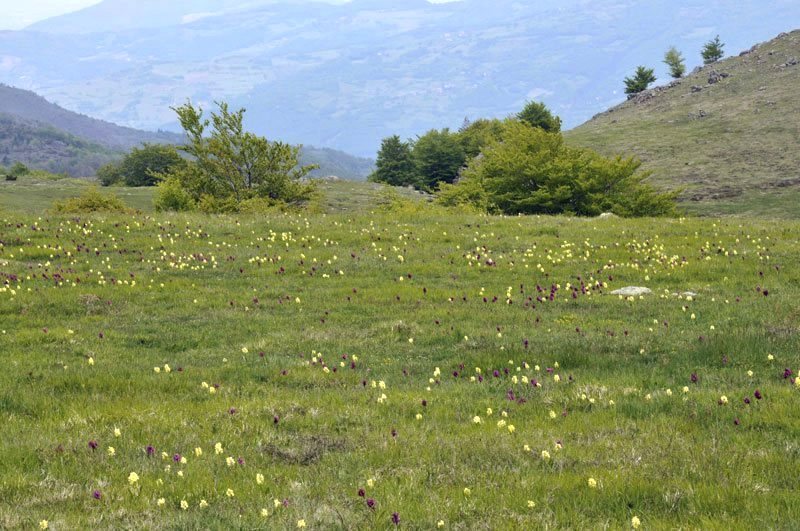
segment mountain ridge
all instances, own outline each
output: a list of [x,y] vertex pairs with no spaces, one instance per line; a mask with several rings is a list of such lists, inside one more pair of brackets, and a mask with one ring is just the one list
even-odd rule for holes
[[[190,100],[207,106],[216,98],[247,108],[258,133],[296,143],[305,143],[373,156],[382,138],[396,133],[409,139],[433,127],[458,126],[464,118],[501,117],[518,111],[528,99],[542,100],[572,128],[621,99],[621,80],[639,64],[658,63],[665,49],[673,44],[684,50],[691,64],[700,60],[696,52],[704,41],[720,32],[732,51],[778,33],[788,25],[800,25],[800,4],[790,0],[772,2],[709,0],[653,0],[645,9],[635,0],[599,0],[591,4],[577,0],[562,3],[472,0],[441,4],[362,1],[339,5],[312,3],[250,3],[228,0],[221,9],[200,13],[204,5],[182,1],[160,8],[125,0],[133,13],[130,18],[162,26],[133,30],[121,17],[115,17],[108,1],[69,16],[73,26],[103,33],[51,33],[65,18],[35,25],[36,30],[0,34],[0,81],[32,89],[67,108],[137,128],[175,130],[175,120],[168,107]],[[172,9],[168,18],[157,17],[158,9]]]
[[156,132],[144,131],[119,125],[68,110],[31,91],[16,88],[0,83],[0,113],[16,116],[24,120],[45,124],[75,136],[112,149],[130,149],[144,142],[157,143],[178,143],[182,141],[182,136],[176,133],[160,131]]

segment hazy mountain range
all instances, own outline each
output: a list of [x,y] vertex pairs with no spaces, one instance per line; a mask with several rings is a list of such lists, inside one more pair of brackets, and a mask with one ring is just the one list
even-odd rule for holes
[[[0,166],[9,166],[15,162],[21,162],[33,168],[80,177],[93,176],[98,168],[104,164],[120,160],[125,152],[144,143],[159,143],[182,144],[185,138],[180,134],[162,131],[150,132],[121,126],[63,109],[32,92],[0,84]],[[312,172],[312,176],[322,177],[334,175],[345,179],[364,180],[374,169],[373,161],[328,148],[319,148],[304,145],[300,153],[301,164],[315,164],[319,167]]]
[[433,5],[423,0],[358,0],[340,5],[304,1],[274,2],[247,0],[107,0],[87,9],[41,22],[23,31],[0,32],[0,82],[34,90],[66,108],[136,128],[176,130],[175,121],[169,107],[189,99],[205,105],[219,98],[248,108],[248,126],[271,138],[341,149],[362,155],[373,155],[382,137],[395,133],[410,137],[433,127],[458,127],[465,117],[502,116],[517,111],[527,99],[542,99],[564,118],[566,127],[575,126],[623,99],[620,81],[640,64],[655,66],[665,82],[665,68],[660,62],[666,48],[674,44],[684,51],[690,67],[699,63],[699,47],[718,32],[732,54],[800,24],[800,3],[796,0],[649,0],[564,0],[560,1],[472,0]]

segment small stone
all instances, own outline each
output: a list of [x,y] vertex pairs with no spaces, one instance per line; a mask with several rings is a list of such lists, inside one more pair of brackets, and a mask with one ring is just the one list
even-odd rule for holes
[[635,297],[645,295],[652,294],[652,292],[649,288],[643,287],[628,286],[611,292],[611,295],[616,295],[626,297]]
[[712,70],[708,78],[708,84],[710,85],[715,84],[719,82],[723,79],[729,76],[725,73],[721,73],[714,70]]

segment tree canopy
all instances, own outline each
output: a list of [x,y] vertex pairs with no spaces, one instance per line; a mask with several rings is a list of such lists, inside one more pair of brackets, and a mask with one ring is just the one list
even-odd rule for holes
[[140,148],[135,148],[118,163],[110,163],[97,170],[97,177],[104,186],[120,183],[133,187],[152,186],[158,183],[159,175],[167,173],[176,168],[181,167],[187,163],[179,154],[175,146],[145,143]]
[[720,36],[718,34],[714,39],[705,43],[701,51],[701,55],[705,64],[710,64],[719,61],[724,55],[724,43],[720,40]]
[[547,107],[543,103],[530,101],[526,104],[522,111],[517,114],[518,119],[534,127],[538,127],[548,132],[560,132],[561,128],[561,120],[558,116],[554,116]]
[[482,148],[487,145],[492,140],[499,139],[503,128],[503,121],[498,119],[480,119],[466,124],[458,131],[458,138],[466,156],[469,159],[476,157],[480,154]]
[[[167,181],[162,188],[162,193],[172,198],[177,191],[183,192],[181,203],[184,207],[189,197],[194,204],[211,211],[227,211],[238,210],[244,202],[258,199],[267,204],[295,203],[307,200],[313,191],[313,184],[301,182],[316,166],[299,164],[299,147],[279,142],[273,142],[245,130],[243,124],[244,108],[231,113],[226,102],[217,103],[218,111],[210,113],[210,118],[204,118],[203,110],[188,103],[174,109],[187,136],[188,143],[178,149],[188,154],[190,161],[183,167],[173,169],[159,176]],[[167,209],[171,206],[162,202],[160,206]]]
[[650,84],[656,81],[656,77],[652,68],[648,68],[644,66],[638,66],[635,73],[632,77],[627,77],[624,79],[625,87],[625,93],[629,95],[634,95],[647,90]]
[[395,186],[418,185],[418,177],[411,144],[401,140],[399,136],[395,135],[383,140],[376,159],[376,169],[368,180],[375,182],[381,182]]
[[682,78],[686,71],[686,65],[682,53],[673,46],[665,53],[663,62],[667,65],[670,71],[670,75],[675,79]]
[[419,179],[419,188],[433,190],[441,183],[451,183],[455,181],[466,162],[466,155],[464,149],[459,141],[457,134],[452,133],[446,128],[441,130],[432,130],[418,138],[414,144],[413,154]]
[[590,150],[567,147],[559,133],[550,133],[516,120],[506,120],[501,141],[492,141],[483,151],[483,157],[471,161],[457,185],[443,185],[438,201],[446,205],[466,204],[489,212],[511,214],[567,214],[592,216],[609,211],[621,216],[654,216],[675,214],[675,193],[659,193],[643,182],[650,174],[640,171],[640,162],[631,158],[606,158]]

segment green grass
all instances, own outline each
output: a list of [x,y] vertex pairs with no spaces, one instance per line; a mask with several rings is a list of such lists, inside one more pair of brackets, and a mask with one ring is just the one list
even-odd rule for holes
[[[94,180],[67,178],[35,170],[31,175],[21,177],[16,181],[0,181],[0,211],[7,210],[32,214],[45,212],[51,209],[56,201],[60,201],[80,196],[97,184]],[[418,192],[404,188],[393,188],[380,184],[342,180],[336,181],[317,180],[320,193],[318,201],[311,205],[312,210],[331,213],[362,210],[365,205],[379,205],[381,201],[396,198],[402,200],[417,200],[423,197]],[[100,189],[102,192],[116,195],[126,203],[128,207],[147,213],[153,213],[153,198],[155,187],[130,187],[114,186]]]
[[[658,187],[684,190],[685,207],[694,213],[713,216],[719,212],[800,218],[800,209],[786,197],[796,198],[800,190],[800,152],[795,148],[800,134],[800,111],[796,99],[797,88],[800,84],[800,66],[780,67],[792,58],[800,56],[800,30],[759,45],[752,53],[725,59],[681,80],[679,85],[657,92],[653,98],[643,102],[632,100],[597,116],[581,126],[565,133],[568,143],[593,148],[607,155],[622,154],[641,158],[644,168],[653,172],[651,182]],[[729,77],[709,86],[708,79],[712,70],[727,73]],[[692,86],[704,87],[700,92],[692,92]],[[776,207],[776,201],[786,205]]]
[[[162,214],[59,216],[17,202],[5,206],[0,220],[0,350],[5,368],[0,379],[0,528],[32,528],[45,519],[53,529],[120,528],[193,529],[295,528],[301,518],[312,529],[388,529],[395,511],[403,529],[432,529],[442,520],[446,529],[627,528],[635,515],[646,529],[701,528],[721,529],[792,528],[800,503],[796,483],[800,473],[800,391],[782,373],[800,369],[800,224],[736,219],[650,220],[479,217],[412,203],[387,211],[368,203],[356,211],[220,217]],[[626,285],[647,285],[655,294],[628,302],[608,293]],[[687,290],[699,293],[692,301],[672,294]]]

